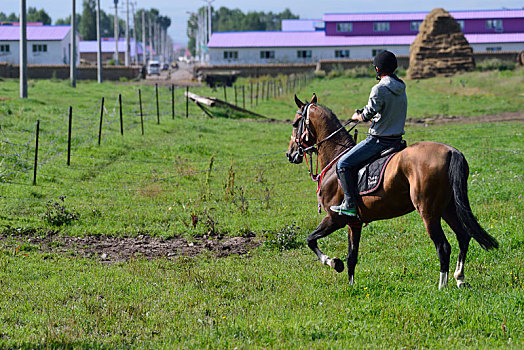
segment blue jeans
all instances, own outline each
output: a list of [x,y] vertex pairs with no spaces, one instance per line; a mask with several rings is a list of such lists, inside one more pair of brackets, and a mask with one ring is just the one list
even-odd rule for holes
[[389,140],[381,139],[368,134],[367,138],[359,143],[344,155],[340,159],[337,164],[337,170],[342,169],[350,169],[356,173],[363,164],[384,150],[390,147],[399,141],[397,140]]

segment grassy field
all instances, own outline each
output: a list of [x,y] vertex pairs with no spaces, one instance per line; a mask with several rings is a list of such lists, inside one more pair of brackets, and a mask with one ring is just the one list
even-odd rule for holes
[[[306,235],[316,227],[322,216],[316,212],[315,184],[307,177],[305,165],[290,165],[284,156],[292,126],[278,121],[292,118],[296,109],[291,93],[259,103],[254,110],[278,122],[222,118],[210,119],[192,104],[186,120],[181,88],[176,91],[176,117],[171,120],[170,91],[160,89],[161,120],[157,125],[153,87],[141,87],[146,117],[144,136],[139,125],[137,86],[129,83],[79,83],[75,91],[60,81],[31,81],[28,101],[19,100],[17,81],[0,81],[0,202],[0,233],[6,237],[0,241],[0,348],[73,347],[96,348],[253,348],[391,348],[498,347],[523,348],[524,308],[523,166],[523,123],[449,124],[431,126],[407,125],[407,143],[428,139],[453,145],[465,154],[471,169],[469,185],[471,205],[481,224],[500,241],[501,249],[487,254],[473,241],[466,265],[466,279],[473,287],[462,291],[452,286],[438,292],[438,258],[418,215],[414,213],[393,220],[371,223],[363,232],[355,286],[348,287],[346,273],[338,274],[320,263],[304,244]],[[150,260],[138,258],[116,263],[44,251],[31,238],[51,234],[62,236],[110,235],[115,236],[198,237],[210,231],[211,220],[215,231],[226,236],[254,235],[267,242],[243,255],[218,258],[210,253]],[[419,119],[445,114],[469,117],[524,110],[523,69],[509,72],[482,72],[408,83],[409,117]],[[298,92],[304,100],[316,91],[321,103],[346,119],[354,109],[364,105],[374,80],[341,78],[312,80]],[[348,248],[344,229],[321,241],[321,249],[330,255],[344,257]],[[32,186],[35,120],[41,119],[40,158],[36,186]],[[67,110],[69,105],[74,107],[72,165],[66,166]],[[101,146],[97,145],[100,97],[105,97],[107,105]],[[124,103],[124,137],[120,133],[116,93],[122,93]],[[452,260],[456,260],[458,245],[449,227],[444,228],[453,249]],[[221,96],[221,92],[197,87],[195,93]],[[294,249],[279,249],[278,238],[287,240]]]

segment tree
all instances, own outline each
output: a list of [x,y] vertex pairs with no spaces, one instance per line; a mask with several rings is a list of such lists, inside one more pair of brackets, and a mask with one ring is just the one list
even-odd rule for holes
[[12,22],[16,22],[20,20],[19,19],[18,17],[15,13],[11,13],[8,17],[5,13],[1,12],[0,13],[0,21]]
[[96,15],[96,0],[83,0],[83,11],[81,16],[81,20],[78,23],[78,29],[81,36],[83,40],[97,40]]
[[34,7],[29,7],[27,11],[27,21],[30,22],[41,22],[45,25],[50,25],[52,22],[51,17],[46,13],[44,9],[38,10]]

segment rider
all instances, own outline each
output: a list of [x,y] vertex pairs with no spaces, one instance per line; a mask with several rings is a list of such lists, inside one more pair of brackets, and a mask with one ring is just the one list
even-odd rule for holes
[[332,211],[351,216],[357,216],[356,199],[357,190],[355,184],[356,173],[363,164],[384,150],[402,141],[407,111],[407,98],[405,90],[406,86],[404,82],[394,74],[397,67],[397,60],[394,54],[388,51],[381,51],[375,56],[373,64],[376,71],[376,77],[379,82],[372,88],[367,105],[353,114],[352,119],[359,121],[372,121],[367,138],[354,147],[337,162],[337,175],[344,193],[344,200],[340,205],[329,207]]

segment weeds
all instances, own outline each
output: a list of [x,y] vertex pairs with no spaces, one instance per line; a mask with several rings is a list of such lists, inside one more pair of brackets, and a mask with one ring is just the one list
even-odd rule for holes
[[298,239],[299,235],[300,227],[296,226],[296,223],[286,226],[280,230],[274,233],[274,238],[269,239],[265,242],[265,246],[271,249],[275,249],[281,251],[287,250],[296,249],[303,246],[303,242]]
[[70,210],[66,209],[65,204],[65,196],[60,196],[58,201],[48,201],[46,205],[46,211],[43,218],[46,222],[52,225],[57,226],[69,225],[73,221],[77,220],[79,218],[79,214],[74,208]]

